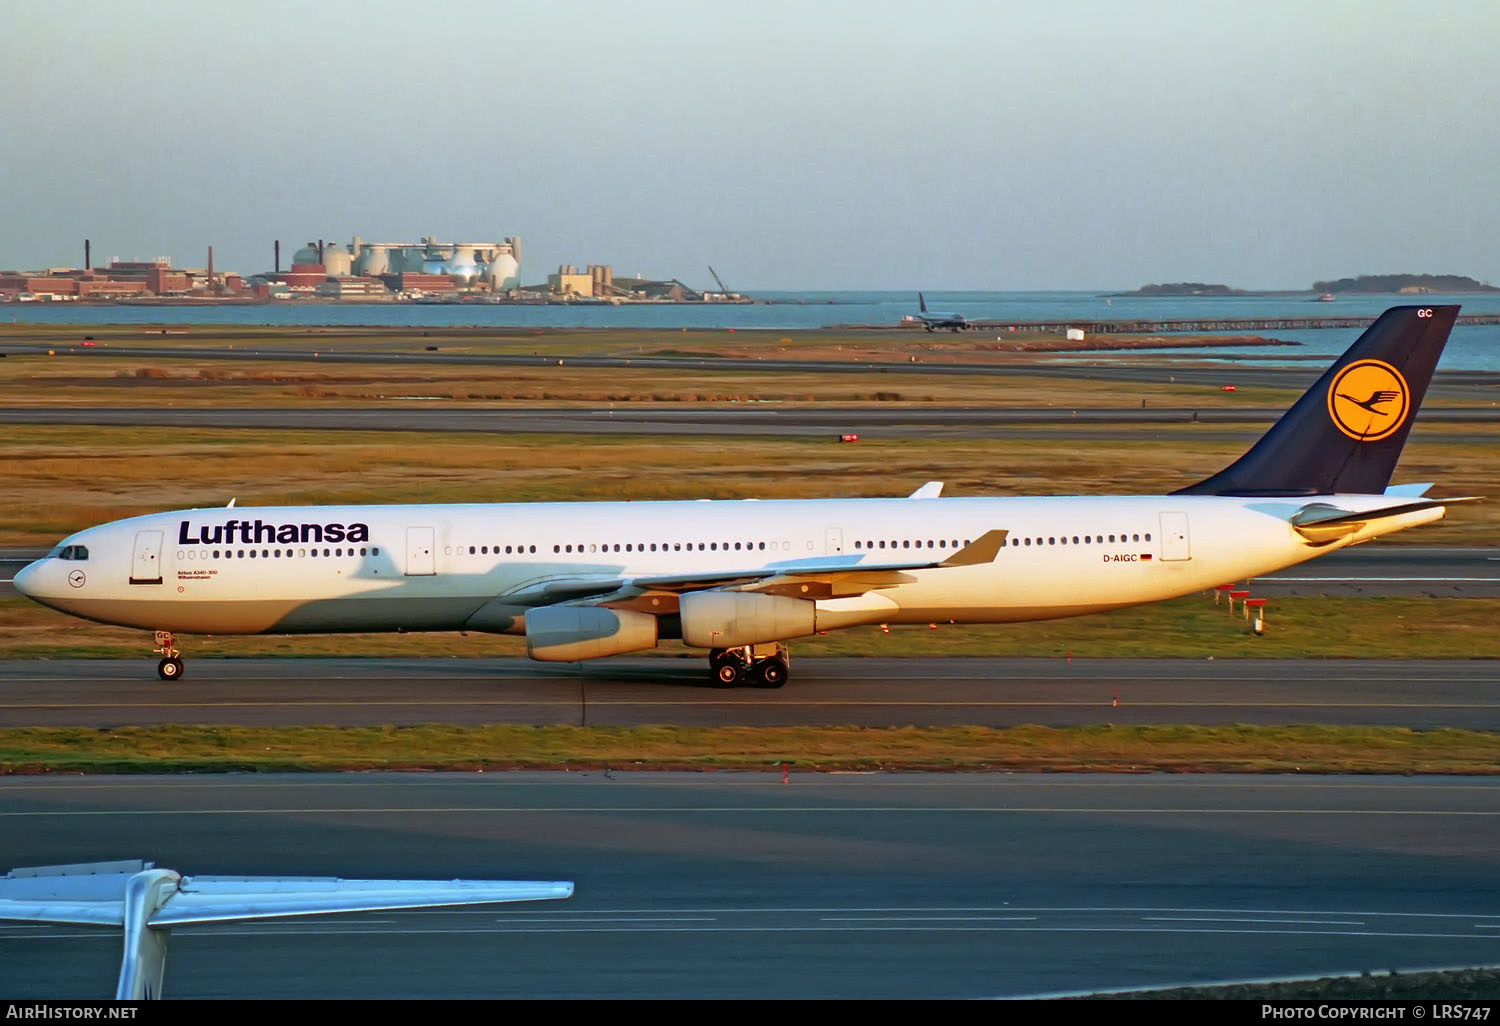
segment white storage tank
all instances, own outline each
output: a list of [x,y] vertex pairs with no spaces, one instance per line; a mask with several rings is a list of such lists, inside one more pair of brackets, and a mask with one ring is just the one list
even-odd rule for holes
[[353,273],[362,276],[374,276],[388,273],[390,263],[388,246],[381,244],[362,244],[353,264]]
[[324,258],[324,266],[328,275],[341,277],[350,275],[353,263],[351,253],[342,246],[335,244],[329,244],[325,247]]
[[497,253],[495,257],[489,264],[488,276],[491,287],[496,290],[515,288],[520,287],[519,264],[515,257],[507,252],[502,251]]

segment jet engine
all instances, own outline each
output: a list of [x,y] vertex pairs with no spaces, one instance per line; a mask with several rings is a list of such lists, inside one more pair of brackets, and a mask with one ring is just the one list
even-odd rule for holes
[[814,601],[767,594],[707,590],[682,595],[679,604],[683,640],[689,645],[708,648],[727,648],[812,635],[816,632],[816,607]]
[[529,657],[542,661],[579,661],[656,647],[658,638],[656,617],[647,613],[590,606],[555,605],[535,608],[525,612],[524,623]]

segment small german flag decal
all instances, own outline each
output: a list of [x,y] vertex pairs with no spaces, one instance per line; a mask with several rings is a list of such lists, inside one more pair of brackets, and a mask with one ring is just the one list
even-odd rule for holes
[[1145,562],[1151,561],[1153,557],[1151,553],[1142,553],[1139,557],[1140,561]]

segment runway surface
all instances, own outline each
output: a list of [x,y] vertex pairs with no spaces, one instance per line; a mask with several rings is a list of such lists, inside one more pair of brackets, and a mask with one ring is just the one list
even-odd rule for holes
[[[31,343],[10,335],[3,350],[17,356],[49,353],[100,358],[140,358],[169,362],[179,359],[205,360],[380,364],[492,367],[574,367],[729,372],[967,375],[1030,377],[1080,377],[1105,380],[1161,382],[1164,376],[1182,383],[1218,385],[1230,380],[1239,385],[1304,389],[1312,384],[1332,360],[1292,355],[1284,349],[1269,356],[1248,350],[1239,358],[1247,362],[1227,366],[1190,348],[1176,350],[1169,355],[1103,350],[1051,354],[1039,362],[1034,354],[1005,361],[964,362],[929,359],[862,360],[739,356],[543,354],[548,342],[562,342],[571,348],[588,333],[528,337],[519,343],[503,332],[487,340],[524,345],[534,352],[487,353],[455,351],[469,343],[445,343],[449,351],[427,348],[426,340],[414,334],[408,342],[396,341],[382,349],[343,349],[335,336],[313,347],[201,345],[183,344],[168,346],[107,344],[96,346],[60,344],[54,337]],[[1428,394],[1432,398],[1494,399],[1500,374],[1492,371],[1439,371]],[[1306,366],[1272,367],[1246,365],[1255,359],[1306,360]],[[867,335],[872,342],[886,343],[921,340],[896,338],[881,330]],[[681,345],[681,335],[664,331],[661,341]]]
[[[1279,407],[1197,410],[1186,406],[1133,408],[999,407],[836,406],[827,407],[736,404],[704,408],[609,406],[492,408],[413,404],[395,406],[335,408],[286,407],[12,407],[0,411],[0,424],[68,424],[223,428],[675,436],[767,436],[835,439],[846,432],[872,437],[1000,437],[1025,429],[1029,438],[1050,427],[1060,437],[1089,438],[1088,431],[1109,428],[1107,437],[1118,438],[1118,430],[1135,426],[1200,424],[1205,438],[1213,426],[1236,429],[1219,433],[1252,441],[1286,411]],[[1422,411],[1425,441],[1473,441],[1463,433],[1434,434],[1434,425],[1476,426],[1500,424],[1500,409],[1471,407]]]
[[[1500,961],[1500,900],[1492,864],[1500,839],[1500,780],[1443,778],[884,776],[679,775],[561,774],[155,778],[0,778],[0,868],[141,856],[186,873],[574,880],[576,897],[562,902],[177,928],[171,935],[165,988],[167,997],[971,998],[1341,972],[1484,964]],[[104,928],[0,924],[0,992],[10,999],[103,997],[111,994],[120,959],[119,932]]]
[[523,659],[191,659],[184,678],[169,685],[157,679],[154,660],[0,661],[0,726],[112,726],[181,723],[260,725],[406,725],[437,722],[605,725],[995,725],[1310,723],[1500,729],[1500,662],[1481,660],[1149,660],[794,658],[790,682],[781,690],[709,687],[706,660],[662,658],[610,659],[575,665],[540,664]]

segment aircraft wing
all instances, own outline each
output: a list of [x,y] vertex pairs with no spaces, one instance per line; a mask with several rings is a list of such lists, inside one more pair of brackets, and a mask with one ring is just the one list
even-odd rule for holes
[[117,926],[123,924],[123,905],[121,900],[107,903],[63,900],[47,901],[33,901],[0,899],[0,920],[16,920],[36,922]]
[[[413,880],[351,880],[334,878],[182,876],[173,892],[148,918],[152,927],[255,918],[567,898],[573,894],[572,882],[468,880],[429,881]],[[16,869],[0,879],[0,919],[74,924],[123,926],[127,885],[136,874],[152,869],[150,862],[132,861]]]
[[335,878],[258,878],[197,876],[182,878],[177,891],[150,920],[153,927],[257,918],[430,907],[452,905],[569,898],[574,890],[571,882],[463,880],[438,881],[350,880]]
[[145,863],[138,861],[119,862],[26,868],[13,870],[0,879],[0,919],[73,924],[118,925],[123,924],[123,904],[126,886],[131,876],[145,867]]
[[817,595],[810,590],[813,584],[831,587],[837,584],[839,594],[857,594],[906,582],[903,572],[967,566],[993,561],[1007,540],[1007,530],[991,530],[942,559],[886,561],[869,560],[870,553],[847,554],[783,561],[737,570],[678,574],[644,575],[639,577],[581,576],[557,579],[503,597],[520,605],[547,605],[566,602],[595,602],[603,605],[649,593],[678,594],[707,589],[735,589],[828,597],[826,587]]

